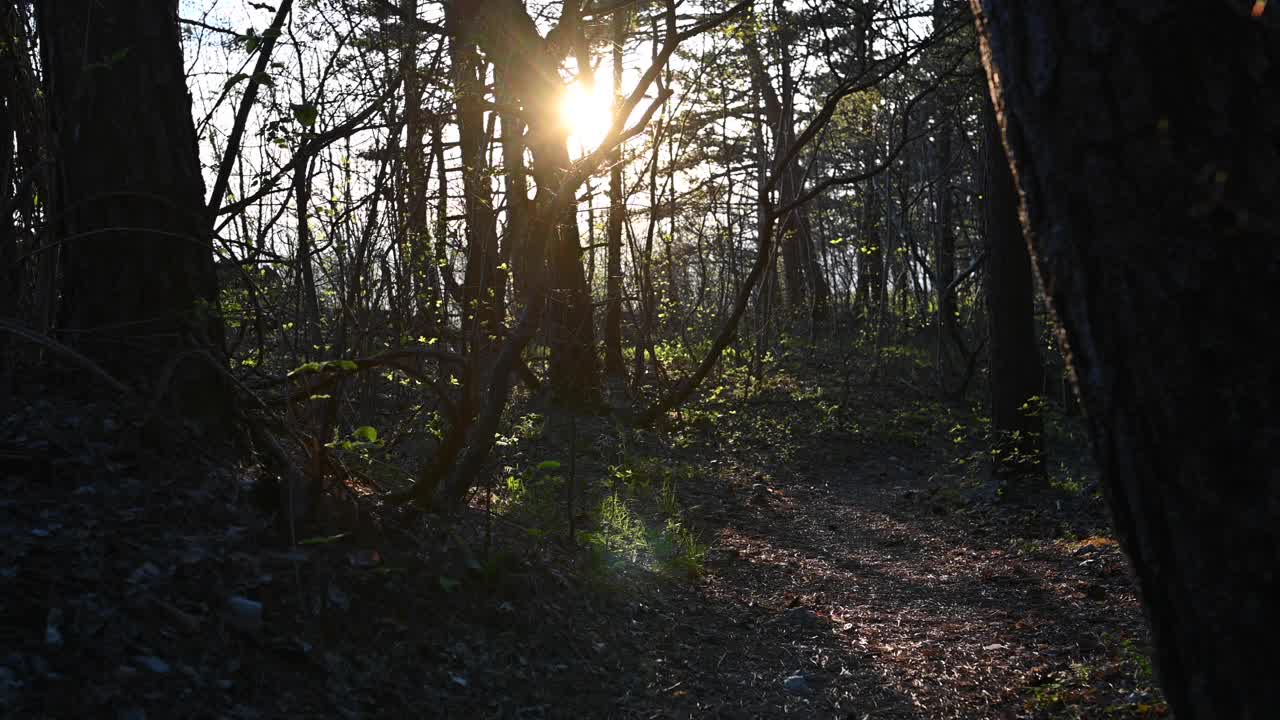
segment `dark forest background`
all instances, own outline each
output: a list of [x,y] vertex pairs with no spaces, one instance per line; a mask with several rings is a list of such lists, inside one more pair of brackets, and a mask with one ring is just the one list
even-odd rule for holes
[[[18,714],[171,713],[184,685],[209,710],[389,716],[426,706],[428,715],[677,716],[1024,717],[1266,717],[1278,698],[1252,648],[1270,648],[1280,546],[1277,529],[1275,306],[1280,158],[1279,29],[1265,2],[966,3],[954,0],[453,2],[318,0],[266,3],[43,0],[0,8],[0,477],[7,482],[4,622],[15,650],[0,659],[0,706]],[[82,702],[61,697],[68,679],[96,689]],[[164,680],[153,698],[136,691],[138,673]],[[132,630],[108,631],[108,618],[131,614]]]

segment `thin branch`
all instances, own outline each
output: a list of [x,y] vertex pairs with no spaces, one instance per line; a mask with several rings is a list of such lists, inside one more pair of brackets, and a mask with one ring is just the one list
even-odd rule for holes
[[217,216],[223,199],[226,193],[235,158],[238,153],[251,109],[256,100],[261,81],[285,19],[291,10],[292,0],[282,0],[271,25],[260,37],[259,55],[252,75],[248,78],[246,88],[236,115],[233,127],[224,152],[208,203],[208,215],[212,218]]
[[31,330],[12,320],[6,319],[0,319],[0,331],[5,331],[34,344],[42,346],[54,353],[70,360],[84,369],[111,389],[123,395],[132,397],[136,394],[127,386],[109,373],[99,365],[87,357],[67,346],[51,338]]

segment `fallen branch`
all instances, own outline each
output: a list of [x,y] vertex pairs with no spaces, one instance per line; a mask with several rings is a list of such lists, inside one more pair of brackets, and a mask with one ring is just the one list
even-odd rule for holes
[[24,340],[43,347],[60,356],[68,359],[88,372],[108,387],[123,395],[136,398],[136,393],[122,382],[118,380],[99,365],[84,355],[57,341],[29,329],[12,320],[0,319],[0,330],[6,331]]

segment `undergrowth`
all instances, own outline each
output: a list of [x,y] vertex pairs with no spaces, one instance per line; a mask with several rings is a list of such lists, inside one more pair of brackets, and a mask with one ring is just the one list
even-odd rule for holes
[[708,547],[686,523],[680,495],[680,485],[696,476],[693,466],[633,450],[624,450],[616,463],[609,465],[602,475],[579,471],[570,494],[570,476],[564,463],[552,459],[517,467],[511,465],[495,495],[495,512],[521,526],[531,539],[564,543],[571,538],[579,560],[579,568],[588,581],[604,583],[642,571],[673,579],[692,580],[702,576]]

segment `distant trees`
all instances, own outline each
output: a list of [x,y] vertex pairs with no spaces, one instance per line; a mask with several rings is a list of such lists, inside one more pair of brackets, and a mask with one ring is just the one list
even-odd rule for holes
[[[749,367],[753,388],[805,337],[808,353],[835,339],[846,366],[872,378],[907,357],[941,398],[962,398],[981,367],[990,330],[993,380],[1005,387],[1001,320],[984,312],[979,280],[988,268],[1001,288],[999,257],[985,265],[983,125],[972,76],[977,64],[972,23],[957,0],[797,4],[777,1],[525,2],[289,2],[253,5],[232,20],[216,4],[186,3],[180,20],[196,131],[171,126],[185,110],[179,61],[157,58],[159,85],[116,89],[156,47],[155,8],[129,35],[116,25],[134,6],[36,2],[50,18],[37,44],[27,27],[33,1],[23,0],[4,20],[51,59],[25,72],[48,85],[60,141],[45,143],[40,112],[17,123],[0,174],[14,226],[0,231],[0,272],[16,286],[0,311],[42,332],[41,303],[57,298],[78,347],[104,339],[92,356],[139,377],[194,371],[193,357],[219,353],[222,312],[232,370],[254,387],[276,388],[291,371],[315,381],[281,417],[299,426],[294,439],[323,475],[334,437],[361,426],[400,422],[394,461],[430,496],[443,476],[454,500],[464,497],[486,459],[512,387],[526,389],[534,404],[575,412],[598,411],[603,374],[615,410],[641,424],[659,421],[724,373]],[[571,83],[613,87],[620,118],[601,146],[584,148],[561,104]],[[40,109],[35,94],[5,74],[5,106]],[[203,212],[160,212],[189,205],[203,169],[212,191]],[[92,36],[87,63],[70,59],[75,21]],[[165,338],[145,362],[123,347],[154,335]],[[58,160],[68,191],[42,179],[45,154]],[[1021,383],[1010,395],[1010,407],[1024,407],[1033,383]],[[134,327],[139,335],[106,340],[105,327]],[[216,292],[207,256],[217,253],[222,288]],[[197,142],[203,167],[179,150]]]
[[[625,382],[625,369],[622,351],[622,321],[623,269],[622,265],[623,231],[626,210],[623,186],[623,168],[622,149],[620,144],[609,156],[609,204],[607,224],[606,303],[604,330],[604,366],[607,381]],[[632,14],[627,10],[613,12],[610,24],[610,56],[612,89],[615,108],[620,107],[623,98],[624,50]]]
[[49,114],[57,136],[52,154],[56,165],[55,220],[61,258],[61,301],[58,324],[61,336],[92,359],[133,382],[167,392],[180,412],[216,433],[228,431],[230,403],[214,363],[221,362],[223,335],[202,177],[179,39],[176,1],[128,0],[106,3],[89,0],[44,0],[36,5]]
[[1174,0],[1092,0],[1088,2],[973,0],[992,95],[1023,200],[1025,227],[1081,393],[1117,532],[1137,571],[1155,637],[1159,669],[1168,698],[1179,719],[1274,717],[1280,695],[1271,664],[1263,660],[1280,641],[1274,614],[1280,587],[1280,366],[1270,349],[1280,344],[1276,292],[1280,279],[1280,22],[1274,7],[1248,2],[1185,3]]

